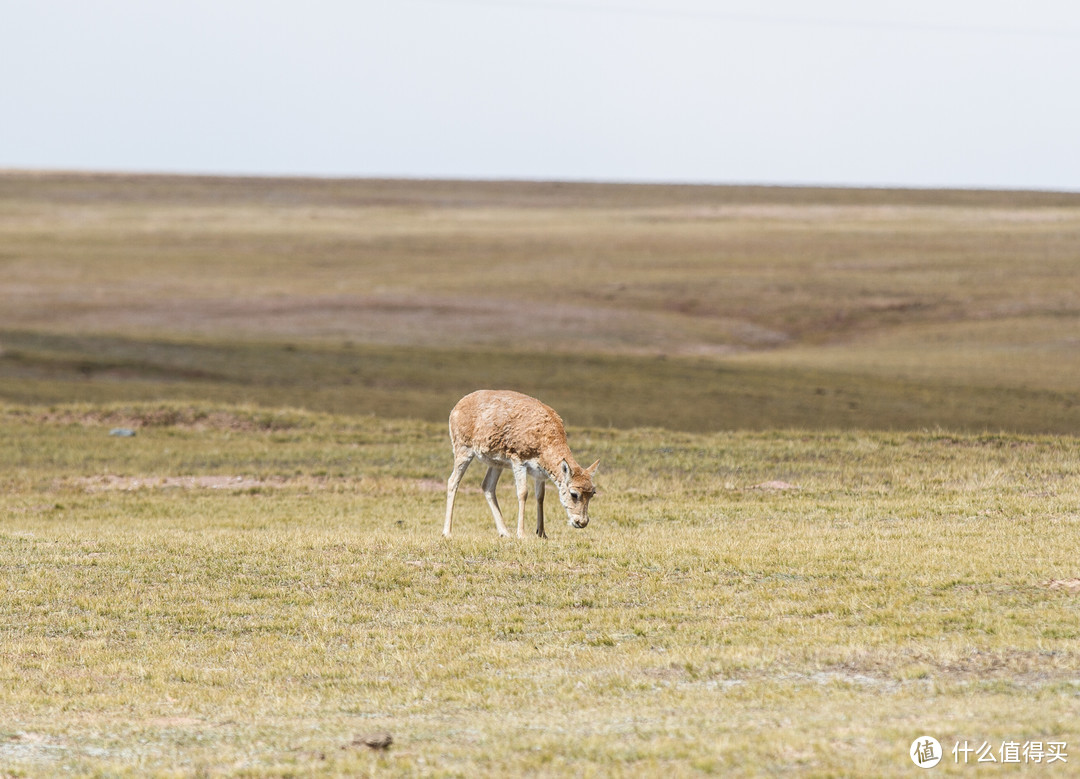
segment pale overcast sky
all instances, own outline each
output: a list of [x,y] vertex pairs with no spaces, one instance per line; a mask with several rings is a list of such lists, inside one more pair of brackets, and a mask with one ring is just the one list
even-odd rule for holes
[[671,0],[183,0],[0,0],[0,168],[279,174],[1030,188],[1080,190],[1080,3],[1070,0],[737,1]]

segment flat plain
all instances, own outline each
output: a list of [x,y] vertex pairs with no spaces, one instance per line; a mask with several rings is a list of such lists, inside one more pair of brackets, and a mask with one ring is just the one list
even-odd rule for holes
[[[947,750],[939,771],[961,775],[986,767],[954,762],[953,744],[991,745],[1000,774],[1067,775],[1076,761],[999,763],[1005,743],[1079,744],[1080,373],[1080,196],[1052,193],[838,190],[478,182],[340,181],[5,173],[0,181],[0,775],[516,775],[901,775],[915,770],[907,751],[916,736],[934,735]],[[460,395],[484,385],[534,393],[560,410],[582,460],[602,459],[593,522],[583,531],[552,521],[548,540],[498,540],[472,470],[467,476],[451,542],[439,537],[450,460],[444,416]],[[388,731],[394,744],[372,752],[357,737]]]

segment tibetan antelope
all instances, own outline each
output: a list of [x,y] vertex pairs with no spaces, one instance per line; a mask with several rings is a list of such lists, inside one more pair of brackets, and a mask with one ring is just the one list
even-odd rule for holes
[[483,492],[493,515],[498,533],[509,537],[496,497],[496,485],[503,469],[510,468],[513,472],[518,500],[518,538],[524,538],[525,507],[528,489],[527,476],[534,478],[537,506],[537,535],[545,539],[543,507],[546,479],[550,478],[556,485],[571,526],[583,529],[588,523],[588,503],[596,492],[592,481],[600,460],[583,469],[575,460],[568,445],[562,420],[552,408],[529,396],[511,391],[479,390],[463,397],[452,410],[449,419],[449,431],[454,454],[454,466],[447,485],[447,505],[443,536],[450,538],[455,497],[461,479],[474,458],[489,466],[483,481]]

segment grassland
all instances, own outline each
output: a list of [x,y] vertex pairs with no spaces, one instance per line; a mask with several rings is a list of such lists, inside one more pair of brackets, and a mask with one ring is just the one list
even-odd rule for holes
[[362,413],[445,422],[448,407],[478,386],[513,387],[544,399],[580,424],[622,428],[647,426],[689,431],[780,428],[1005,430],[1034,433],[1080,431],[1080,399],[1072,390],[1001,385],[958,384],[938,377],[890,378],[878,372],[801,366],[778,366],[708,359],[609,354],[524,353],[491,349],[319,344],[144,339],[106,336],[79,336],[10,332],[4,334],[5,353],[0,358],[0,397],[24,403],[169,399],[257,404],[270,408],[297,407],[339,413]]
[[[1074,438],[896,433],[714,434],[572,429],[572,443],[585,456],[602,458],[603,486],[588,530],[554,524],[549,541],[507,542],[496,538],[473,473],[461,498],[455,539],[446,543],[438,534],[447,462],[442,425],[237,407],[159,404],[3,409],[0,616],[0,765],[16,775],[198,773],[215,775],[378,774],[490,776],[528,773],[620,775],[901,774],[913,769],[906,752],[914,737],[931,733],[950,749],[955,741],[1080,741],[1075,709],[1080,683],[1079,600],[1061,581],[1075,580],[1080,529],[1080,456]],[[396,744],[382,755],[351,745],[357,734],[391,732]],[[134,426],[135,438],[109,437],[113,425]],[[1027,769],[1062,776],[1060,764]]]
[[1079,433],[1080,327],[1080,194],[426,182],[221,179],[9,173],[0,181],[0,398],[77,400],[170,397],[295,405],[337,411],[440,420],[465,387],[503,385],[541,393],[582,424],[649,425],[698,430],[810,427]]
[[[1080,565],[1080,292],[1080,195],[1037,193],[190,178],[0,173],[0,776],[106,776],[909,775],[911,740],[932,734],[948,751],[938,773],[975,773],[948,753],[955,742],[1060,741],[1080,750]],[[439,537],[450,460],[444,416],[460,395],[479,386],[506,386],[536,394],[561,410],[581,460],[601,459],[600,490],[585,531],[550,522],[548,541],[498,540],[472,471],[458,502],[453,541]],[[1000,774],[1068,775],[1080,756],[1066,763],[993,766]],[[395,745],[380,753],[355,744],[356,736],[387,731]]]

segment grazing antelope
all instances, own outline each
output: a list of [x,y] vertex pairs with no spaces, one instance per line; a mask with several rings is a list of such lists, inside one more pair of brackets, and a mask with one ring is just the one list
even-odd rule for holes
[[569,524],[582,529],[588,524],[588,503],[595,493],[592,479],[598,467],[599,459],[585,470],[577,464],[568,446],[562,420],[552,408],[529,396],[513,391],[479,390],[463,397],[450,412],[449,429],[455,462],[447,486],[447,505],[443,536],[450,538],[455,495],[461,479],[473,459],[477,458],[489,467],[483,481],[483,490],[500,536],[509,536],[496,497],[496,485],[503,469],[509,467],[513,472],[518,498],[518,538],[524,538],[524,520],[529,474],[534,478],[537,506],[537,536],[545,538],[543,508],[546,477],[558,486],[559,498],[566,510]]

